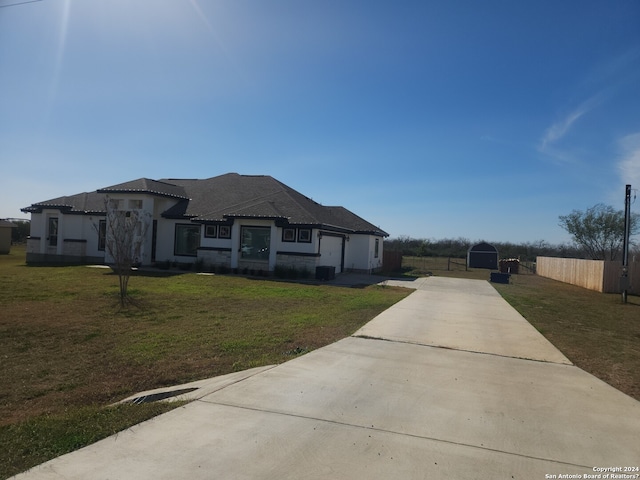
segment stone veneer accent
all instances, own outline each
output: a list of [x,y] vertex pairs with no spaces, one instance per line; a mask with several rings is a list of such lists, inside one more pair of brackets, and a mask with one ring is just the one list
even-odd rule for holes
[[199,248],[197,254],[198,260],[203,260],[205,266],[214,266],[218,267],[220,266],[230,268],[231,262],[231,249],[227,249]]
[[281,253],[277,253],[276,260],[276,265],[280,267],[293,268],[300,271],[307,270],[313,273],[317,265],[318,255],[301,255]]

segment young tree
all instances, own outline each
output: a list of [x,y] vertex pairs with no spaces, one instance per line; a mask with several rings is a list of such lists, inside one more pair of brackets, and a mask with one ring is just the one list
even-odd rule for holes
[[[104,201],[106,214],[105,249],[110,258],[111,266],[118,276],[120,301],[122,308],[130,300],[128,296],[128,284],[133,267],[141,262],[142,248],[150,222],[150,214],[142,210],[124,210],[119,208],[119,202],[107,196]],[[96,230],[100,228],[95,225]]]
[[[622,247],[624,234],[624,211],[616,211],[613,207],[602,204],[596,204],[585,211],[573,210],[570,214],[559,216],[559,225],[572,235],[574,241],[590,258],[598,260],[615,260]],[[632,235],[638,232],[639,223],[637,214],[632,214],[630,218],[631,230]]]

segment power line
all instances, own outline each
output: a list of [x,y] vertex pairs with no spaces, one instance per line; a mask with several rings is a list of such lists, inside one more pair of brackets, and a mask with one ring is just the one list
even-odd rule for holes
[[43,0],[28,0],[20,2],[19,2],[6,5],[0,5],[0,8],[4,8],[22,5],[32,3],[40,2]]

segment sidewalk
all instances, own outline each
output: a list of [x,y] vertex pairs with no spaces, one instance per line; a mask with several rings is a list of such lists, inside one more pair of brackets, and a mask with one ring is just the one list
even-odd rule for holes
[[277,366],[261,368],[196,383],[199,389],[187,394],[198,400],[88,447],[46,463],[14,479],[208,479],[215,478],[244,479],[388,479],[392,478],[509,479],[546,479],[545,475],[597,473],[592,468],[634,466],[640,464],[640,403],[572,365],[501,298],[487,281],[430,277],[410,284],[418,290],[346,339]]

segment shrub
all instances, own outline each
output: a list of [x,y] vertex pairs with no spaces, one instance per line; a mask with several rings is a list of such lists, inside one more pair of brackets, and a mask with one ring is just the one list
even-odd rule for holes
[[157,262],[156,264],[157,268],[164,270],[169,270],[171,266],[171,261],[167,259],[163,262]]
[[287,272],[287,268],[280,265],[276,265],[274,269],[274,277],[282,279],[286,278]]

